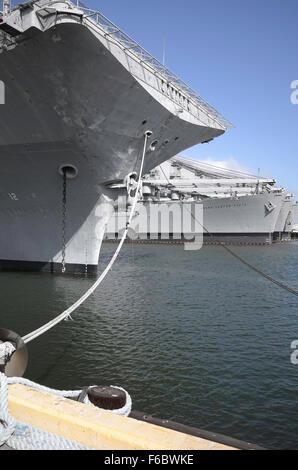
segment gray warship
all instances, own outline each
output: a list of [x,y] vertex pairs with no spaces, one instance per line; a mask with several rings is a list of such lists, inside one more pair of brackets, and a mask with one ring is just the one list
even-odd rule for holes
[[[142,183],[142,191],[131,229],[132,241],[183,241],[186,234],[188,239],[192,236],[203,234],[204,243],[251,244],[270,244],[274,242],[287,241],[291,239],[298,207],[294,202],[294,195],[282,187],[278,186],[275,179],[223,168],[196,160],[179,156],[175,156],[157,167],[144,176]],[[105,236],[107,240],[117,239],[126,224],[127,216],[126,210],[116,212],[108,223]],[[188,213],[196,208],[201,210],[195,229],[190,227]]]
[[90,9],[80,2],[39,0],[25,3],[12,7],[8,0],[4,0],[0,24],[0,80],[5,92],[5,103],[0,105],[0,128],[1,196],[0,270],[40,270],[95,273],[97,268],[105,226],[110,216],[106,202],[116,199],[113,183],[124,181],[132,172],[139,173],[145,132],[152,133],[146,149],[145,168],[147,172],[185,149],[197,144],[208,142],[224,133],[232,124],[174,74],[99,12]]

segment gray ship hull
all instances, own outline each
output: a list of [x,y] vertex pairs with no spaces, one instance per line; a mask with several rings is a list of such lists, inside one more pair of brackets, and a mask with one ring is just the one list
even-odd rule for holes
[[[193,235],[203,235],[203,242],[214,244],[223,242],[230,244],[271,244],[273,240],[273,235],[284,199],[282,194],[264,194],[244,196],[237,198],[211,198],[201,202],[190,202],[173,201],[153,202],[154,206],[158,206],[161,214],[173,212],[179,207],[182,214],[184,204],[190,207],[195,215],[195,206],[202,207],[203,218],[199,220],[197,226],[199,231]],[[183,226],[178,220],[177,229],[172,225],[165,237],[162,233],[162,229],[154,233],[146,233],[137,231],[137,236],[133,235],[133,241],[145,243],[168,242],[178,242],[191,241],[190,232],[185,238],[183,232]],[[136,212],[140,215],[135,218],[134,227],[152,227],[157,225],[150,222],[150,218],[158,219],[157,210],[150,211],[150,203],[139,203]],[[116,227],[125,227],[125,221],[127,216],[116,213],[107,226],[105,240],[110,241],[118,238],[113,235]],[[165,205],[169,207],[168,211],[162,210]],[[147,216],[147,223],[140,219]]]
[[[208,125],[204,121],[176,112],[172,102],[165,97],[157,100],[155,91],[151,93],[124,64],[125,52],[117,58],[115,53],[89,28],[72,19],[65,18],[42,32],[32,28],[24,32],[17,46],[11,50],[5,51],[0,55],[0,78],[5,84],[5,105],[0,106],[0,153],[1,175],[0,206],[1,227],[0,238],[0,270],[8,269],[61,271],[62,261],[62,208],[63,180],[60,167],[66,166],[74,169],[76,177],[67,181],[66,232],[66,271],[87,272],[96,272],[105,226],[111,214],[106,209],[106,201],[116,197],[108,187],[107,182],[124,179],[130,172],[139,170],[144,140],[144,132],[149,129],[153,132],[146,155],[145,172],[186,148],[221,135],[225,130],[215,122]],[[149,146],[155,140],[154,151]]]
[[293,202],[293,198],[286,195],[283,198],[283,200],[280,211],[274,230],[274,240],[279,241],[287,241],[291,240],[291,233],[293,229],[294,225],[295,214]]

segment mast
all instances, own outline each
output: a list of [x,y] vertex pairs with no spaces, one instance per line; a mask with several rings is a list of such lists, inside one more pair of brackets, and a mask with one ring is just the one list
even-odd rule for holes
[[11,5],[11,4],[10,0],[3,0],[3,15],[4,17],[8,15],[10,11]]
[[166,52],[166,32],[164,32],[163,39],[163,65],[165,68]]
[[258,168],[258,177],[257,188],[256,186],[257,190],[257,194],[259,194],[260,180],[260,168]]

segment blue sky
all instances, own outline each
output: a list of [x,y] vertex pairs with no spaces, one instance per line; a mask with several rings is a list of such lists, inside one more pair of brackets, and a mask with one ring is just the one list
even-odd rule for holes
[[291,104],[291,83],[298,78],[298,0],[184,0],[152,0],[148,2],[133,0],[85,0],[90,8],[98,9],[156,57],[162,61],[163,37],[166,32],[166,65],[234,124],[235,128],[208,145],[197,146],[184,152],[185,156],[206,160],[235,163],[256,173],[259,167],[262,175],[276,178],[281,185],[286,187],[298,196],[298,105]]

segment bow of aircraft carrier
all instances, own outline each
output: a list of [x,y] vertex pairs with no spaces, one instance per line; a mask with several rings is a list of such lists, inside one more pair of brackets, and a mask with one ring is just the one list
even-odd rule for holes
[[174,74],[101,14],[78,3],[43,0],[21,4],[14,8],[5,0],[0,24],[0,79],[5,98],[0,106],[0,148],[1,176],[0,209],[1,224],[0,241],[0,270],[39,270],[93,273],[97,271],[98,261],[105,225],[109,219],[117,195],[111,188],[114,183],[126,181],[131,175],[139,172],[146,131],[150,133],[145,156],[145,172],[187,148],[200,143],[208,142],[224,133],[232,125]]

